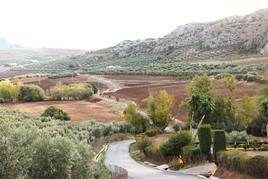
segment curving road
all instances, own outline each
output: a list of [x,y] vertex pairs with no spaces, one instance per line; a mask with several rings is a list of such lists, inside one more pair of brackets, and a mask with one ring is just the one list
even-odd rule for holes
[[139,163],[133,160],[129,154],[129,145],[135,141],[133,140],[124,140],[126,141],[122,141],[111,144],[106,152],[105,163],[106,166],[112,165],[116,165],[121,167],[127,170],[128,172],[129,177],[131,177],[137,179],[190,179],[198,179],[199,177],[182,173],[166,171],[159,170]]

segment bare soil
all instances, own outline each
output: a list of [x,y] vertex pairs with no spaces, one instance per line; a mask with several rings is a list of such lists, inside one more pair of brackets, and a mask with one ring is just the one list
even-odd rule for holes
[[21,103],[11,103],[3,104],[2,106],[12,109],[17,110],[22,112],[26,112],[38,114],[42,114],[46,108],[50,106],[54,106],[59,108],[63,110],[69,114],[71,118],[72,121],[78,121],[91,120],[93,119],[99,122],[109,123],[115,121],[113,122],[117,122],[122,121],[122,112],[119,107],[115,105],[107,104],[103,101],[95,102],[84,101],[86,100],[82,101],[45,101],[41,102]]

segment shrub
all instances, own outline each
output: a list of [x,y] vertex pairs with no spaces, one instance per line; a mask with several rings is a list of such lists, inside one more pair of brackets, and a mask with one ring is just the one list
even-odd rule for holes
[[127,123],[131,125],[136,128],[135,132],[144,132],[144,131],[146,127],[146,119],[137,111],[136,106],[134,103],[129,103],[127,107],[124,112],[124,118]]
[[246,131],[233,131],[230,133],[228,133],[226,137],[227,137],[228,144],[229,143],[235,144],[233,145],[236,146],[238,142],[239,143],[242,143],[247,144],[253,140],[252,137],[253,136],[248,135]]
[[112,128],[109,124],[108,126],[105,126],[103,130],[103,136],[107,136],[111,134],[112,134]]
[[255,136],[267,136],[266,126],[268,122],[268,118],[264,116],[260,116],[255,119],[253,119],[249,125],[247,130],[249,134],[251,134]]
[[169,137],[168,141],[160,146],[160,151],[162,155],[166,158],[170,158],[169,159],[175,156],[181,155],[182,153],[182,148],[187,145],[189,145],[192,141],[192,136],[190,132],[186,131],[179,131],[178,133],[174,134]]
[[178,132],[180,129],[180,125],[177,123],[176,123],[172,126],[174,130],[174,131]]
[[151,137],[156,135],[159,131],[156,129],[152,127],[148,129],[147,129],[145,133],[145,135]]
[[60,120],[65,121],[69,121],[70,119],[70,118],[67,113],[60,109],[53,106],[51,106],[47,108],[41,116],[46,117],[50,117]]
[[152,143],[146,146],[144,151],[145,155],[155,160],[161,160],[162,158],[161,154],[158,148],[156,148]]
[[210,150],[212,141],[211,136],[211,126],[209,125],[201,125],[198,129],[198,136],[200,148],[201,152],[208,155],[209,153],[210,155]]
[[213,146],[213,150],[214,158],[217,159],[217,152],[224,150],[226,150],[226,139],[224,130],[215,130],[213,131],[214,135]]
[[268,144],[262,144],[259,149],[261,151],[268,151]]
[[183,157],[186,163],[193,163],[202,161],[205,157],[204,156],[201,152],[200,148],[197,146],[193,145],[189,145],[184,147],[183,148],[183,152],[182,150],[183,156]]
[[18,88],[10,82],[8,81],[1,81],[0,84],[0,97],[2,102],[11,101],[13,101],[17,99],[18,95]]
[[245,153],[244,155],[240,152],[234,152],[228,151],[230,152],[224,151],[226,152],[220,152],[218,156],[218,161],[221,167],[234,171],[244,174],[249,175],[255,178],[268,178],[268,168],[267,161],[268,163],[268,158],[264,156],[245,156]]
[[45,93],[43,89],[38,86],[34,85],[24,85],[20,87],[18,99],[21,101],[29,102],[32,101],[41,101],[45,99]]
[[137,145],[140,150],[145,153],[145,148],[150,145],[152,145],[152,142],[146,137],[142,137],[140,138],[136,138]]

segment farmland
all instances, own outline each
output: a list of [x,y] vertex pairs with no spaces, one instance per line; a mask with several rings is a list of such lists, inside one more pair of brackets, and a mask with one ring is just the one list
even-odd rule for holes
[[107,102],[103,101],[96,102],[84,101],[46,101],[42,102],[22,103],[12,103],[1,105],[1,106],[22,112],[26,112],[36,114],[42,114],[45,110],[47,108],[50,106],[54,106],[59,108],[63,110],[68,113],[71,118],[72,121],[79,121],[94,120],[98,122],[108,123],[113,122],[118,122],[122,121],[122,111],[118,105],[108,104]]
[[[158,94],[160,90],[166,90],[170,94],[174,96],[175,100],[175,106],[173,110],[173,115],[178,119],[184,121],[187,115],[187,111],[180,106],[181,102],[186,98],[187,94],[186,89],[189,82],[188,80],[179,80],[174,77],[148,76],[112,76],[110,75],[106,77],[113,80],[123,85],[128,86],[115,92],[110,94],[128,100],[134,100],[144,111],[146,108],[146,102],[143,100],[150,95],[154,95]],[[239,82],[237,91],[235,93],[235,97],[237,102],[239,102],[242,96],[247,95],[251,96],[255,96],[258,90],[265,86],[264,84],[259,84],[254,82],[250,83],[244,82]],[[227,88],[226,90],[221,80],[215,80],[214,86],[215,86],[216,93],[221,94],[227,94]],[[145,86],[144,83],[148,83]]]
[[[98,85],[103,92],[109,88],[109,84],[103,82],[108,81],[121,87],[116,91],[103,93],[107,96],[119,97],[120,101],[135,101],[142,110],[146,111],[146,102],[143,100],[150,95],[157,95],[160,90],[166,90],[170,95],[174,96],[175,102],[173,113],[174,117],[182,121],[186,120],[187,110],[181,106],[181,102],[185,99],[187,95],[186,90],[190,80],[182,80],[177,77],[171,76],[159,76],[137,75],[80,75],[73,78],[67,77],[54,79],[50,79],[46,77],[37,78],[37,77],[19,79],[14,79],[14,83],[22,81],[26,84],[35,84],[39,85],[46,90],[53,88],[58,82],[65,84],[86,82],[89,81],[93,82]],[[16,104],[8,104],[6,106],[12,109],[17,109],[21,111],[28,112],[39,113],[43,112],[45,108],[51,105],[54,105],[63,109],[70,114],[74,121],[79,121],[89,119],[95,119],[101,122],[118,121],[122,120],[122,109],[116,104],[109,104],[104,101],[93,102],[89,100],[90,101],[66,101],[68,102],[60,101],[49,101],[36,103]],[[265,86],[265,84],[261,84],[254,82],[248,83],[244,81],[240,81],[238,84],[238,88],[235,93],[236,102],[238,103],[245,94],[253,97],[257,94],[258,90]],[[215,91],[219,94],[228,94],[227,90],[224,86],[222,80],[214,80]],[[94,112],[96,109],[98,112]]]

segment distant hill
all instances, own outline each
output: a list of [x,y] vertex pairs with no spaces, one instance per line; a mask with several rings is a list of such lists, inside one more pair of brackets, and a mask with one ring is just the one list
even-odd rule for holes
[[34,49],[24,48],[6,48],[4,49],[0,49],[0,65],[4,65],[5,64],[7,65],[11,63],[16,63],[17,65],[34,64],[38,63],[43,62],[58,60],[64,58],[70,58],[71,55],[75,55],[80,54],[86,52],[83,50],[63,49],[47,48],[38,48]]
[[0,38],[0,49],[4,49],[17,48],[22,48],[22,46],[20,45],[10,43],[4,40],[6,39],[2,38],[4,37]]
[[[209,73],[216,74],[226,72],[240,72],[242,69],[236,65],[231,65],[231,67],[217,66],[217,70],[207,64],[217,61],[217,64],[228,62],[233,60],[264,56],[268,56],[268,9],[263,9],[244,16],[236,16],[224,18],[213,22],[201,23],[192,23],[179,26],[169,34],[161,38],[130,41],[126,40],[112,47],[72,56],[59,61],[55,61],[55,63],[45,63],[41,65],[28,66],[29,69],[57,72],[57,69],[66,70],[68,71],[70,66],[74,66],[81,67],[81,70],[91,73],[134,74],[150,74],[181,75],[197,73]],[[254,69],[267,67],[265,65],[261,67],[255,64]],[[201,69],[199,63],[204,64]]]

